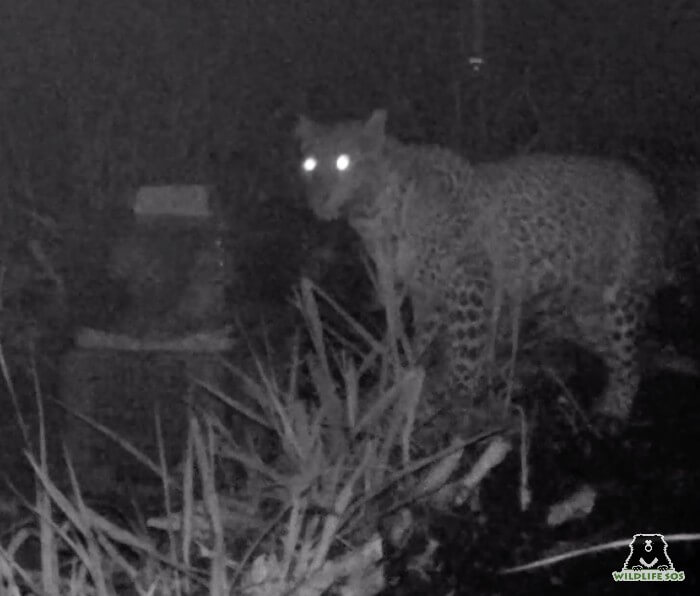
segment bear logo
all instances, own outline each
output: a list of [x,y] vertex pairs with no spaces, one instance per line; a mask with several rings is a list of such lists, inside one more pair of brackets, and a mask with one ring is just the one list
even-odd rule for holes
[[623,570],[674,570],[674,566],[667,553],[668,545],[662,534],[635,534],[630,546],[630,553],[624,564]]

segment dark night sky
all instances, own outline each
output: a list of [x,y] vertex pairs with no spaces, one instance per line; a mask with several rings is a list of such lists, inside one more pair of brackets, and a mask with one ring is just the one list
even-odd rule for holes
[[621,154],[631,148],[667,161],[687,160],[699,151],[700,6],[690,1],[644,0],[617,3],[612,0],[484,0],[484,35],[487,63],[479,87],[467,64],[474,31],[471,2],[415,0],[274,0],[267,2],[217,0],[209,2],[32,0],[4,4],[0,20],[4,169],[9,175],[21,168],[30,172],[40,195],[98,184],[106,188],[177,174],[196,178],[207,177],[233,153],[268,169],[282,169],[288,156],[288,133],[294,116],[301,111],[322,119],[365,114],[377,107],[388,107],[392,130],[400,136],[459,146],[473,158],[508,153],[535,142],[535,148]]

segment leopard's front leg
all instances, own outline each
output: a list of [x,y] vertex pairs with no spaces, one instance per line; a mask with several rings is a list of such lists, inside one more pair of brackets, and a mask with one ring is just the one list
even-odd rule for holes
[[454,264],[450,275],[445,277],[442,295],[430,301],[414,300],[414,314],[416,325],[416,335],[414,341],[414,351],[417,356],[425,358],[426,354],[437,355],[439,363],[435,368],[431,385],[437,399],[447,406],[457,402],[472,403],[482,381],[489,344],[493,310],[493,287],[490,264],[487,259],[472,255]]

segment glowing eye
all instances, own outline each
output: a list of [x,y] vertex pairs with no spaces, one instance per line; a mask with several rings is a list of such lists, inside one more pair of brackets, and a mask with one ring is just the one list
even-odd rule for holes
[[345,171],[350,165],[350,160],[349,156],[345,154],[341,154],[336,160],[336,168],[340,171]]
[[314,171],[317,166],[317,162],[316,158],[312,157],[307,157],[302,164],[302,168],[305,172],[309,173]]

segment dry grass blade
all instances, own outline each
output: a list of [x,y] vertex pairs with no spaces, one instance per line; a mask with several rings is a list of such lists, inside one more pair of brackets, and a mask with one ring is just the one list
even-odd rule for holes
[[77,506],[75,507],[73,517],[79,517],[83,531],[81,536],[87,547],[89,562],[87,568],[95,585],[95,589],[98,596],[108,596],[107,579],[104,572],[106,566],[103,555],[92,528],[91,521],[87,513],[87,508],[81,494],[76,476],[70,463],[68,469],[73,490]]
[[128,441],[111,430],[88,416],[69,408],[63,404],[57,402],[62,407],[71,414],[75,416],[114,442],[147,468],[151,470],[157,477],[161,477],[161,467],[155,462],[140,451]]
[[30,437],[28,427],[22,415],[18,398],[5,356],[2,342],[0,342],[0,370],[1,372],[10,396],[17,421],[22,434],[23,442],[27,449],[31,449]]
[[[362,497],[351,504],[349,509],[352,514],[361,509],[369,502],[395,487],[403,480],[414,475],[438,462],[450,457],[456,452],[461,452],[467,447],[478,443],[491,437],[498,432],[494,430],[484,432],[468,440],[457,440],[451,445],[434,454],[414,461],[388,476],[378,487],[374,488]],[[402,499],[391,506],[390,510],[384,513],[396,510],[427,495],[413,489]]]
[[225,551],[223,528],[220,506],[215,484],[212,453],[208,451],[205,446],[203,434],[197,420],[192,417],[190,425],[196,459],[200,476],[205,505],[209,516],[214,537],[214,555],[212,559],[211,579],[212,585],[221,590],[226,584]]
[[346,403],[347,421],[348,426],[351,432],[355,434],[353,430],[357,427],[358,423],[357,419],[359,411],[359,380],[357,370],[353,362],[349,361],[344,368],[345,399]]
[[[227,395],[218,388],[207,382],[195,378],[194,383],[214,396],[227,406],[254,422],[263,427],[270,429],[271,427],[268,421],[243,404]],[[246,384],[251,396],[258,396],[257,402],[264,401],[259,397],[263,394],[261,388],[247,375],[235,367],[231,366],[230,370],[235,371]]]
[[191,548],[193,537],[193,525],[195,496],[194,495],[194,441],[191,431],[188,433],[183,482],[183,496],[182,529],[183,533],[182,538],[182,553],[185,564],[189,566],[191,563]]
[[[302,290],[310,294],[312,292],[320,297],[349,325],[353,332],[363,339],[371,349],[372,351],[385,352],[385,346],[377,340],[361,325],[340,305],[321,288],[305,277],[302,281]],[[304,314],[312,312],[318,317],[318,309],[315,308],[311,311],[306,311],[306,301],[297,299],[297,305]],[[320,317],[316,320],[321,321]]]
[[288,577],[289,572],[296,557],[297,547],[299,543],[303,524],[303,519],[306,508],[306,499],[297,495],[293,495],[292,498],[291,508],[286,533],[283,544],[283,557],[280,569],[280,579],[281,581]]
[[237,461],[249,470],[257,472],[266,477],[274,483],[280,486],[285,486],[287,482],[287,477],[279,473],[272,467],[267,465],[256,455],[250,454],[246,454],[239,450],[234,450],[222,445],[221,455],[226,458]]
[[18,575],[25,591],[28,587],[32,594],[43,594],[42,589],[35,585],[32,576],[18,564],[15,559],[13,550],[3,548],[0,544],[0,581],[3,585],[3,596],[21,596],[22,592],[14,576]]
[[[313,292],[313,285],[309,280],[303,279],[300,286],[300,301],[302,313],[305,319],[310,335],[314,350],[322,364],[328,363],[324,339],[324,330],[321,318]],[[331,379],[331,374],[330,370],[326,368],[324,372],[327,377]]]
[[392,408],[404,400],[405,395],[407,391],[412,396],[420,393],[422,385],[422,376],[414,372],[410,372],[403,377],[399,382],[381,394],[379,398],[375,401],[353,429],[352,432],[356,435],[362,432],[367,432],[371,429],[378,428],[385,414]]
[[374,453],[372,441],[368,441],[365,445],[364,455],[361,461],[336,498],[333,509],[332,514],[326,518],[319,543],[311,567],[312,571],[319,569],[326,559],[330,548],[340,526],[343,518],[349,506],[355,490],[355,485],[372,461]]
[[390,462],[391,452],[400,437],[402,452],[402,462],[405,467],[410,463],[410,438],[415,422],[417,409],[422,390],[424,374],[421,370],[414,370],[407,373],[395,387],[396,393],[395,415],[390,420],[390,425],[382,442],[379,460],[387,469]]

